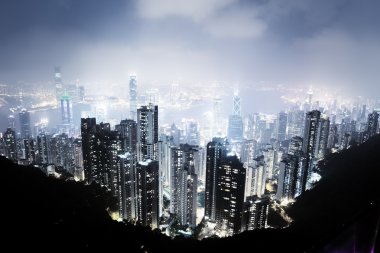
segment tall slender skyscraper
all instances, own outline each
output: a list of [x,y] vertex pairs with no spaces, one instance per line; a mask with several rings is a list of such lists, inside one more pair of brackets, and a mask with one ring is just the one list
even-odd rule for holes
[[137,82],[136,75],[130,75],[129,88],[129,93],[130,111],[130,119],[131,119],[135,121],[137,120],[136,112],[137,114]]
[[235,155],[228,154],[225,158],[222,159],[220,166],[218,169],[216,189],[216,203],[215,207],[216,211],[216,217],[217,229],[229,236],[236,234],[241,232],[241,224],[243,212],[244,196],[246,170],[243,167],[243,165]]
[[285,112],[281,112],[278,114],[277,125],[277,140],[280,141],[280,142],[285,140],[286,138],[287,120],[287,114]]
[[157,154],[158,132],[158,106],[154,106],[151,104],[148,106],[143,106],[137,110],[137,153],[138,161],[142,161],[148,159],[157,160]]
[[207,144],[206,176],[205,199],[205,216],[211,220],[215,221],[216,217],[216,194],[217,180],[219,169],[221,165],[222,159],[226,156],[227,152],[227,147],[228,143],[226,139],[220,138],[214,138],[213,141]]
[[138,162],[136,170],[136,182],[137,180],[136,188],[138,208],[138,220],[145,226],[149,226],[153,229],[158,228],[159,220],[160,201],[159,200],[159,189],[160,185],[159,180],[159,172],[158,161],[147,160]]
[[5,154],[8,159],[15,161],[17,161],[17,152],[16,139],[16,135],[14,129],[10,128],[6,128],[8,129],[4,132],[3,140],[4,138],[5,148]]
[[62,124],[65,125],[69,125],[73,123],[73,119],[72,104],[71,97],[66,94],[64,94],[60,99],[61,110],[61,114]]
[[56,93],[56,97],[57,103],[58,105],[60,101],[62,96],[64,93],[64,89],[62,81],[61,72],[61,71],[60,67],[55,67],[55,73],[54,78]]
[[376,134],[378,128],[379,114],[377,111],[373,111],[373,113],[370,113],[368,116],[367,124],[365,133],[364,134],[364,141],[367,141],[368,139]]
[[19,114],[20,128],[21,138],[24,139],[28,139],[30,136],[31,138],[30,118],[30,114],[26,109],[22,109],[20,113]]
[[170,211],[176,215],[181,225],[188,225],[194,228],[196,224],[197,194],[197,181],[198,177],[195,173],[195,155],[198,150],[187,144],[182,144],[179,148],[175,147],[171,148],[171,184],[170,190],[171,194]]
[[241,102],[240,97],[237,92],[234,93],[233,102],[233,115],[230,115],[228,125],[228,138],[230,142],[238,142],[242,140],[243,136],[243,121],[241,115]]

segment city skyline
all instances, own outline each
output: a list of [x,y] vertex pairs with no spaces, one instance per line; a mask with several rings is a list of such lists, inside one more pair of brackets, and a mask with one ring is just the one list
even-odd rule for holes
[[[379,3],[369,0],[360,2],[353,0],[314,1],[310,0],[231,0],[118,0],[106,3],[99,0],[7,1],[0,3],[0,134],[0,155],[3,161],[33,169],[55,180],[86,188],[94,187],[105,193],[96,195],[97,201],[107,203],[106,218],[121,228],[137,226],[162,237],[198,239],[232,237],[248,235],[253,230],[259,234],[296,230],[312,221],[294,214],[293,207],[309,208],[308,198],[322,189],[333,173],[325,169],[327,165],[334,167],[334,156],[344,156],[363,147],[362,153],[374,154],[376,150],[368,150],[380,134],[380,77],[376,68],[380,65]],[[337,178],[354,176],[342,169]],[[337,183],[336,204],[343,193]],[[362,211],[374,201],[359,205]],[[84,215],[90,225],[94,218]],[[359,161],[352,166],[361,167],[364,162]],[[334,209],[335,203],[330,204],[323,208]],[[352,205],[354,200],[341,199]],[[363,188],[364,181],[354,187]],[[360,189],[351,195],[361,195]],[[114,239],[121,234],[109,234]],[[366,199],[375,197],[367,193]],[[319,244],[326,244],[319,237]]]

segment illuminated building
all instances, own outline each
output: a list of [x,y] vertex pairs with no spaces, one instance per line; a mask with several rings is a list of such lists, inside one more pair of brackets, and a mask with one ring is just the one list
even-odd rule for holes
[[145,226],[149,226],[153,229],[158,228],[159,220],[159,211],[161,207],[159,199],[159,190],[160,186],[159,179],[159,172],[158,161],[147,160],[138,162],[136,166],[136,193],[138,208],[138,220],[141,224]]
[[137,120],[136,114],[137,110],[137,82],[135,74],[130,76],[129,87],[129,93],[130,111],[130,119],[131,119],[135,121]]
[[9,159],[15,161],[17,161],[17,152],[16,135],[14,129],[8,128],[6,128],[8,129],[4,132],[3,137],[5,149],[5,156]]
[[138,161],[142,161],[148,159],[157,160],[157,154],[158,132],[158,106],[154,106],[151,104],[148,106],[143,106],[137,110],[137,153]]
[[205,197],[205,216],[214,222],[216,218],[216,191],[217,181],[219,169],[221,165],[222,159],[226,156],[227,152],[227,147],[228,143],[226,139],[220,138],[213,138],[213,141],[207,144],[206,164]]
[[243,165],[235,155],[227,154],[227,156],[223,158],[218,168],[215,199],[216,200],[215,207],[215,212],[217,228],[221,233],[221,235],[226,235],[231,236],[241,232],[241,224],[243,211],[244,195],[246,172]]
[[23,139],[27,139],[31,137],[30,119],[30,114],[26,109],[22,109],[20,113],[19,114],[20,128],[21,138]]
[[244,208],[242,222],[242,231],[247,231],[258,229],[263,229],[267,227],[267,222],[269,209],[270,201],[269,197],[258,198],[255,196],[250,196],[244,204]]

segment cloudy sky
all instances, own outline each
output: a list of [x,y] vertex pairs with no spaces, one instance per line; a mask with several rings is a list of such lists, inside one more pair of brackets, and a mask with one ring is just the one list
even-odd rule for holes
[[126,82],[129,73],[134,72],[144,83],[167,84],[172,82],[189,83],[218,81],[229,84],[248,85],[267,84],[330,86],[335,86],[364,95],[380,94],[380,1],[376,0],[117,0],[110,1],[95,0],[0,0],[0,83],[11,83],[23,81],[51,81],[54,65],[61,65],[64,80],[78,79],[88,82]]

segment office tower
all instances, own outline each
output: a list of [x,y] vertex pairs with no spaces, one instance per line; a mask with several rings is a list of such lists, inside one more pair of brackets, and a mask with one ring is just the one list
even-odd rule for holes
[[136,172],[136,160],[134,155],[128,152],[118,155],[118,196],[119,214],[121,218],[127,220],[132,221],[136,221],[138,217],[137,201],[137,197]]
[[280,142],[285,140],[286,138],[287,120],[287,114],[285,112],[281,112],[278,114],[277,125],[277,140],[280,141]]
[[62,124],[65,125],[69,125],[73,123],[73,118],[72,105],[71,98],[66,94],[65,94],[61,97],[60,101],[61,109],[61,116]]
[[181,131],[174,123],[171,125],[170,134],[171,140],[174,146],[178,146],[180,145],[181,135]]
[[85,179],[84,174],[83,159],[82,140],[83,139],[78,138],[73,141],[73,157],[74,173],[74,177],[76,181],[82,181]]
[[243,136],[243,121],[241,115],[241,102],[237,92],[234,93],[233,102],[233,115],[229,115],[228,130],[228,138],[230,142],[238,142],[242,140]]
[[212,136],[215,137],[219,137],[223,135],[223,131],[221,111],[221,106],[222,100],[218,98],[216,98],[214,99],[213,108],[213,119],[212,126],[213,124],[212,132]]
[[137,110],[137,80],[135,75],[130,75],[129,86],[129,94],[130,112],[130,119],[131,119],[135,121],[137,120],[136,114]]
[[378,126],[379,117],[379,113],[376,111],[374,111],[368,115],[367,123],[366,128],[366,130],[364,134],[364,141],[367,141],[370,137],[374,136],[377,132]]
[[157,154],[158,132],[158,106],[154,106],[151,104],[148,106],[143,106],[137,110],[137,155],[138,161],[142,161],[148,159],[157,160]]
[[159,174],[158,161],[147,160],[138,162],[136,166],[136,184],[138,209],[138,220],[141,224],[145,226],[149,226],[153,229],[158,228],[159,222],[159,212],[160,208],[159,199]]
[[196,222],[197,194],[197,176],[195,173],[195,163],[194,158],[198,151],[194,147],[187,144],[183,144],[178,147],[171,147],[171,184],[170,191],[171,195],[170,208],[170,212],[175,214],[178,220],[181,225],[188,225],[195,228]]
[[37,154],[36,160],[38,165],[46,165],[52,163],[51,158],[50,138],[51,137],[44,132],[42,132],[37,135]]
[[242,224],[242,231],[247,231],[258,229],[263,229],[267,227],[267,222],[269,209],[270,201],[269,197],[267,197],[259,198],[255,196],[250,196],[244,204],[244,210]]
[[127,152],[135,154],[136,153],[137,137],[137,123],[134,121],[130,119],[125,119],[127,120],[121,120],[120,124],[115,126],[115,130],[119,132],[120,133],[121,143],[122,143],[121,147],[124,152]]
[[205,215],[209,220],[215,221],[216,217],[216,194],[217,180],[222,161],[227,153],[228,143],[226,139],[220,138],[213,138],[213,141],[207,144],[206,176],[205,185],[206,183],[205,190]]
[[9,159],[15,161],[17,161],[17,150],[16,135],[14,129],[10,128],[6,128],[8,129],[4,132],[3,138],[5,147],[5,156]]
[[241,232],[241,224],[243,211],[244,195],[246,173],[242,163],[241,164],[236,155],[229,154],[223,158],[218,168],[216,189],[216,200],[215,209],[217,229],[223,235],[231,236]]
[[30,119],[30,114],[26,109],[22,109],[20,113],[19,114],[20,128],[21,138],[23,139],[27,139],[31,137]]
[[57,103],[59,103],[61,99],[61,98],[64,94],[64,89],[61,76],[61,72],[60,67],[55,67],[55,73],[54,78],[56,93],[56,99]]

